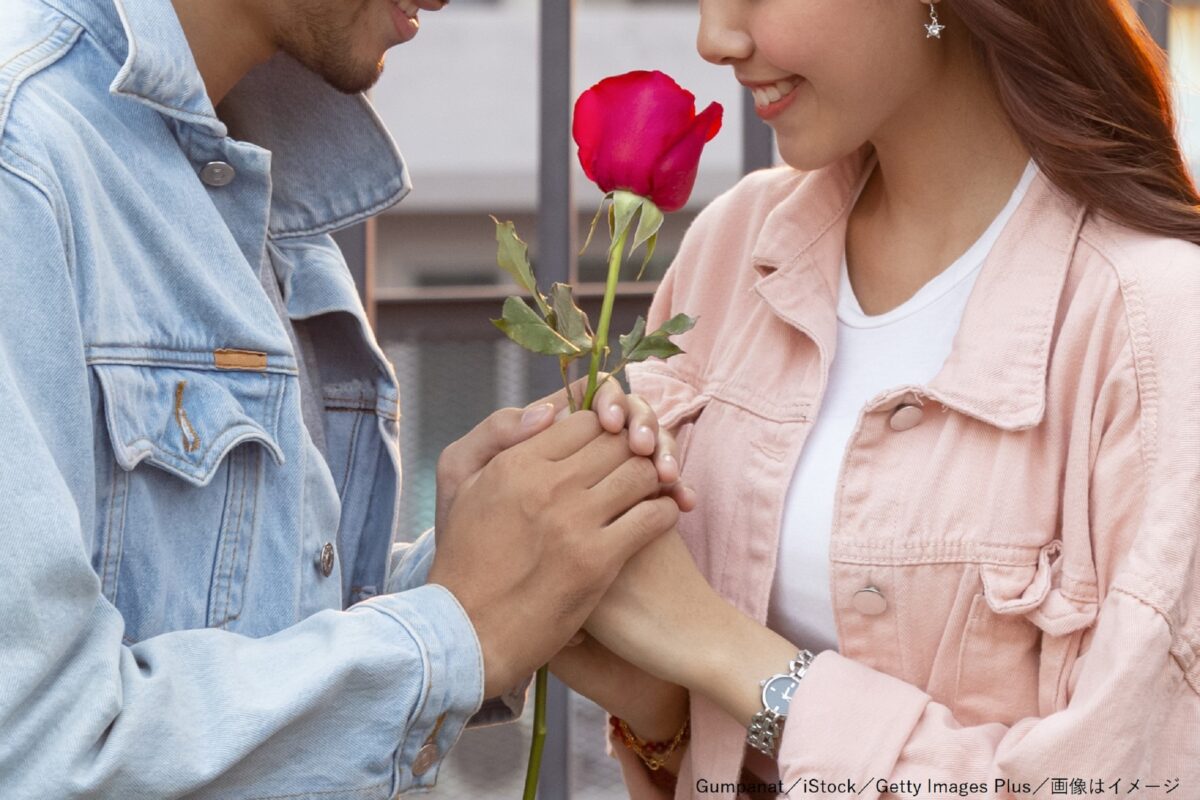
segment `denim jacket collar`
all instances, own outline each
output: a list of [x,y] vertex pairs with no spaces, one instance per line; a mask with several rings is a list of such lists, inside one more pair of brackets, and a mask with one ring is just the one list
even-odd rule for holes
[[209,149],[192,143],[195,138],[220,139],[232,134],[271,151],[273,161],[270,235],[275,239],[325,233],[352,225],[402,200],[412,188],[407,167],[396,145],[364,95],[344,95],[282,52],[248,74],[222,102],[220,118],[211,102],[177,16],[169,0],[43,0],[79,22],[122,65],[110,85],[110,93],[143,103],[181,124],[172,127],[184,151]]
[[[1060,192],[1039,172],[986,260],[967,303],[950,355],[937,375],[924,387],[925,393],[949,407],[1005,430],[1022,430],[1039,424],[1045,411],[1047,371],[1057,307],[1087,208]],[[754,288],[774,312],[815,338],[827,366],[838,340],[836,311],[840,266],[853,191],[874,153],[869,143],[852,154],[810,174],[769,214],[756,242],[751,263],[761,276]]]

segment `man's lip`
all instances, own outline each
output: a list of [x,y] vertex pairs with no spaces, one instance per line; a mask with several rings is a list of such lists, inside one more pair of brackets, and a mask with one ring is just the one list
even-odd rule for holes
[[[402,43],[410,41],[416,36],[419,29],[419,21],[409,18],[395,3],[390,3],[391,7],[391,13],[394,25],[397,35]],[[416,26],[412,25],[415,21]]]

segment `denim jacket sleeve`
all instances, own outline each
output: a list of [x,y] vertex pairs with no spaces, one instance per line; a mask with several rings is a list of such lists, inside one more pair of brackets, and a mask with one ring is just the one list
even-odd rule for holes
[[[0,690],[0,769],[6,798],[143,797],[252,797],[389,798],[409,787],[433,785],[440,761],[481,703],[482,657],[472,624],[454,596],[441,585],[417,585],[340,610],[323,610],[273,635],[255,639],[215,628],[179,630],[126,645],[122,615],[106,598],[89,556],[95,501],[93,403],[77,308],[70,236],[64,233],[62,203],[40,171],[9,147],[0,154],[0,290],[6,312],[0,315],[0,418],[0,552],[6,553],[0,599],[4,628]],[[417,753],[432,743],[439,760],[417,777],[411,768]]]
[[[435,530],[431,527],[413,542],[397,542],[393,547],[385,591],[390,592],[402,592],[426,583],[435,550]],[[512,722],[521,717],[524,711],[529,686],[533,678],[532,674],[500,696],[485,699],[480,708],[467,723],[468,728],[481,727]]]

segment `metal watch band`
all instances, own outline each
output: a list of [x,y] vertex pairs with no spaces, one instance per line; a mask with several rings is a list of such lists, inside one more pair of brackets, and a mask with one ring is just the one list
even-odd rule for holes
[[[786,715],[780,715],[767,706],[764,698],[764,708],[754,715],[748,728],[747,743],[763,754],[773,758],[781,735],[782,724],[786,719]],[[815,655],[806,649],[800,651],[795,659],[789,662],[789,672],[771,676],[767,681],[780,677],[793,677],[798,681],[803,678]]]

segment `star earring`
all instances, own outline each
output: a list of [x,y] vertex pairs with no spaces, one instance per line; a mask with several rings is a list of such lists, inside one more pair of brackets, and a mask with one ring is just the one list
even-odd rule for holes
[[941,33],[946,27],[940,23],[937,15],[935,2],[930,2],[929,6],[931,22],[924,25],[926,32],[926,38],[941,38]]

